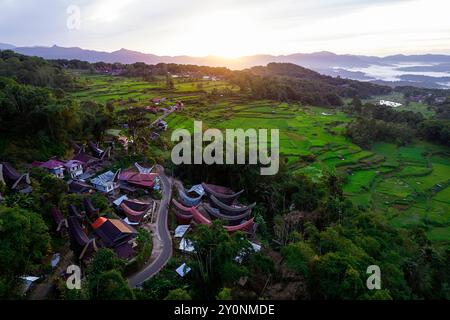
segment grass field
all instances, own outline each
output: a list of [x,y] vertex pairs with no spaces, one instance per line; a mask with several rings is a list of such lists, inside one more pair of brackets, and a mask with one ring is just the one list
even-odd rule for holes
[[[388,217],[391,224],[396,227],[424,226],[430,239],[434,241],[450,241],[450,149],[428,143],[418,142],[401,148],[391,143],[376,143],[371,150],[363,150],[347,139],[343,134],[346,124],[353,119],[345,113],[324,108],[268,101],[250,101],[222,97],[206,105],[202,102],[206,94],[215,88],[219,90],[227,87],[232,90],[236,89],[221,81],[180,82],[175,79],[175,90],[171,91],[164,90],[164,81],[150,83],[118,77],[81,75],[81,80],[89,84],[89,89],[73,94],[78,100],[93,100],[102,103],[112,100],[117,109],[127,106],[145,106],[151,104],[150,99],[157,97],[167,97],[168,104],[180,99],[186,104],[184,109],[167,117],[169,129],[180,128],[192,129],[194,120],[202,120],[204,128],[234,129],[263,128],[280,130],[280,154],[287,159],[288,168],[294,172],[303,173],[315,179],[319,179],[327,169],[333,171],[345,178],[344,193],[357,205],[374,210]],[[413,106],[413,110],[430,116],[427,106]],[[377,98],[403,102],[401,95]]]

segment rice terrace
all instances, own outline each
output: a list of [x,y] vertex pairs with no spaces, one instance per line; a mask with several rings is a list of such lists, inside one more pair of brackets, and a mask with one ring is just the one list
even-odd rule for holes
[[[249,100],[244,97],[228,96],[226,92],[237,92],[238,88],[222,80],[186,79],[174,79],[174,90],[167,91],[164,77],[151,82],[134,80],[129,78],[105,75],[91,75],[84,73],[75,74],[86,84],[87,89],[72,94],[76,100],[91,100],[101,103],[112,102],[116,111],[123,109],[124,105],[143,108],[148,105],[151,98],[167,97],[167,105],[179,100],[183,101],[185,106],[182,111],[168,115],[165,119],[170,129],[163,134],[170,138],[170,131],[175,128],[184,128],[192,130],[193,120],[200,120],[209,127],[222,129],[233,128],[263,128],[280,130],[280,154],[284,163],[289,171],[301,173],[318,180],[326,171],[336,172],[344,181],[344,192],[357,206],[374,210],[387,219],[392,226],[403,228],[414,226],[425,226],[430,240],[438,242],[448,242],[450,238],[450,150],[446,147],[428,142],[414,142],[404,146],[398,146],[393,143],[377,142],[368,150],[363,149],[350,141],[344,134],[346,125],[352,120],[352,116],[340,109],[333,109],[296,103],[283,103],[267,100]],[[427,116],[434,114],[425,103],[412,103],[412,109]],[[215,93],[215,98],[205,103],[205,97]],[[375,97],[369,101],[387,98],[385,96]],[[120,133],[120,129],[116,129],[109,132]],[[147,116],[156,119],[157,115],[151,114]]]

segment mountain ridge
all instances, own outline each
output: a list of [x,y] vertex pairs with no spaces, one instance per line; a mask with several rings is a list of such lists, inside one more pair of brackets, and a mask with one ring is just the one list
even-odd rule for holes
[[324,64],[326,58],[328,64],[333,63],[347,64],[350,66],[362,66],[381,61],[390,62],[406,62],[414,60],[436,62],[443,62],[450,63],[450,55],[440,54],[420,54],[408,55],[402,54],[390,55],[382,57],[350,54],[338,54],[328,51],[322,51],[310,53],[296,53],[280,55],[263,54],[247,55],[234,58],[227,58],[211,55],[203,56],[175,55],[177,56],[159,55],[123,48],[111,52],[81,48],[76,46],[72,47],[64,47],[56,45],[50,46],[28,46],[20,47],[4,43],[0,43],[0,50],[10,49],[22,54],[39,56],[46,59],[76,59],[80,60],[85,59],[89,62],[127,63],[144,62],[149,64],[160,63],[179,63],[183,64],[196,63],[201,63],[212,66],[224,66],[233,69],[243,69],[259,65],[271,62],[286,62],[298,64],[298,62],[304,62],[306,67],[316,64],[318,66]]
[[[85,49],[79,47],[43,46],[19,47],[10,44],[0,43],[0,50],[8,49],[24,55],[37,56],[47,59],[55,59],[80,60],[92,63],[98,62],[132,64],[138,62],[149,64],[167,63],[201,65],[215,67],[226,67],[233,70],[240,70],[268,64],[272,62],[285,63],[291,63],[311,69],[322,74],[364,81],[383,81],[395,85],[400,82],[404,83],[404,75],[430,75],[429,72],[440,71],[435,77],[427,78],[419,82],[410,81],[410,85],[432,88],[443,88],[450,89],[450,83],[447,79],[450,75],[450,55],[440,54],[421,54],[407,55],[403,54],[389,55],[384,57],[348,54],[338,54],[328,51],[322,51],[311,53],[295,53],[284,55],[256,54],[233,58],[227,58],[210,55],[201,57],[183,55],[173,56],[145,53],[124,48],[110,52]],[[395,71],[395,76],[384,75],[379,73],[383,68],[387,71]],[[373,70],[374,66],[379,69]]]

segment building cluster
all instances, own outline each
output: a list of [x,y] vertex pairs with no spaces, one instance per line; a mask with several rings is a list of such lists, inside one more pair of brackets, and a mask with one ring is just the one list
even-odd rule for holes
[[95,71],[95,72],[101,74],[117,76],[122,75],[125,70],[121,67],[117,65],[101,64],[94,67]]
[[[10,164],[6,162],[0,162],[0,183],[2,183],[12,190],[23,194],[30,193],[32,190],[30,178],[29,173],[20,173]],[[1,193],[0,196],[1,199]]]
[[[224,224],[224,229],[230,233],[241,231],[251,237],[253,236],[257,226],[252,215],[252,210],[256,204],[244,205],[240,204],[237,200],[244,191],[234,192],[228,188],[220,186],[204,183],[194,186],[187,190],[180,183],[177,185],[178,199],[172,199],[172,203],[178,225],[189,225],[194,224],[211,225],[213,220],[220,219]],[[180,243],[180,248],[184,249],[185,242],[184,237]]]
[[[71,246],[77,257],[82,260],[90,258],[99,247],[111,248],[121,259],[131,260],[135,254],[137,232],[135,228],[145,222],[151,220],[156,209],[156,203],[150,195],[150,191],[159,189],[159,179],[157,174],[152,172],[152,168],[148,168],[135,163],[134,167],[114,172],[107,171],[90,179],[90,184],[86,181],[76,181],[78,185],[82,184],[86,188],[80,188],[75,191],[69,188],[69,192],[76,193],[84,195],[83,205],[68,204],[67,215],[63,215],[60,208],[53,208],[52,215],[57,232],[69,234]],[[94,190],[104,194],[110,203],[106,212],[102,212],[92,203],[92,194]]]
[[[137,232],[135,227],[151,219],[156,209],[156,203],[150,193],[160,188],[158,174],[152,172],[152,168],[136,163],[131,168],[121,169],[114,172],[104,170],[110,163],[108,159],[111,155],[112,145],[101,150],[100,145],[90,142],[86,145],[90,152],[86,152],[86,147],[73,143],[74,155],[72,159],[67,160],[53,159],[43,162],[33,162],[32,166],[42,168],[55,177],[67,180],[67,192],[82,195],[83,205],[72,203],[65,208],[54,207],[51,212],[54,223],[55,230],[62,235],[69,237],[72,249],[76,253],[76,257],[83,261],[90,258],[99,247],[111,248],[123,259],[132,259],[135,253]],[[0,181],[13,191],[24,193],[28,193],[32,191],[29,173],[19,173],[10,163],[0,162]],[[102,212],[94,206],[92,199],[95,192],[104,194],[110,205]]]
[[53,158],[44,162],[36,161],[32,163],[32,166],[42,168],[48,171],[48,173],[58,178],[62,179],[66,178],[76,180],[82,180],[94,172],[101,170],[111,155],[111,151],[113,147],[112,143],[104,149],[100,148],[98,143],[90,141],[86,144],[90,152],[86,152],[86,146],[81,146],[73,142],[74,155],[72,159],[64,160]]
[[[228,188],[221,186],[203,183],[186,189],[179,182],[176,187],[178,192],[178,199],[172,199],[173,208],[178,225],[175,230],[174,237],[179,250],[184,253],[189,254],[196,252],[195,244],[186,237],[190,230],[192,225],[211,225],[213,220],[217,219],[222,221],[224,225],[224,229],[229,233],[240,231],[247,235],[250,239],[254,236],[257,226],[252,215],[252,210],[256,204],[243,205],[238,202],[238,198],[243,194],[244,190],[235,192]],[[192,270],[185,262],[176,269],[180,277],[183,277]],[[250,241],[251,249],[256,252],[261,250],[261,245]],[[243,259],[246,252],[241,252],[235,259],[239,264]]]
[[[224,227],[226,231],[231,232],[242,231],[250,235],[254,234],[256,227],[253,216],[251,217],[252,210],[256,204],[243,205],[238,202],[238,198],[243,194],[244,190],[238,192],[234,192],[230,189],[225,187],[203,183],[201,185],[195,186],[191,189],[187,190],[180,186],[178,189],[179,201],[174,199],[172,200],[175,207],[175,211],[179,222],[191,222],[210,225],[214,219],[219,219],[223,221],[225,225]],[[198,194],[198,197],[190,197],[191,192]],[[203,201],[204,195],[208,201]]]

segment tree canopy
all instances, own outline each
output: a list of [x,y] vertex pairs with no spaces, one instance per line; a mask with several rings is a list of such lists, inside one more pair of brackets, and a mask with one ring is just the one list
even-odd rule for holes
[[11,297],[16,291],[20,282],[18,277],[31,272],[37,271],[42,261],[43,256],[47,253],[50,248],[50,237],[47,227],[42,218],[38,214],[28,210],[16,207],[11,208],[0,206],[0,297],[5,298]]

